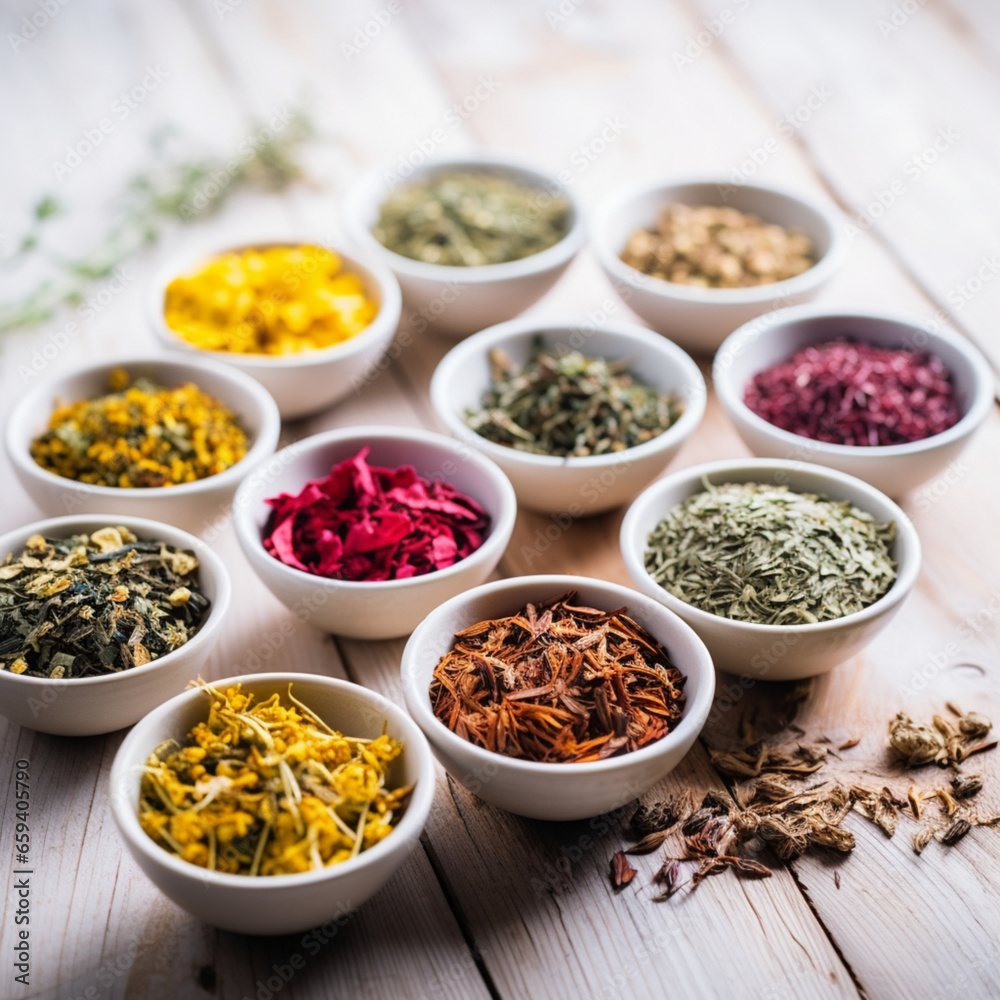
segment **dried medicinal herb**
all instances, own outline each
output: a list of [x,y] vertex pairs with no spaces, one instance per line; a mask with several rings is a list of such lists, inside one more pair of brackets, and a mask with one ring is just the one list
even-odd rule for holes
[[652,878],[653,883],[663,888],[662,893],[653,898],[657,901],[668,900],[678,890],[681,871],[679,862],[675,859],[668,859]]
[[391,834],[414,787],[390,788],[386,770],[402,751],[402,744],[386,735],[373,739],[352,738],[332,729],[288,690],[286,699],[277,694],[259,702],[237,684],[222,690],[204,685],[210,704],[207,721],[197,724],[179,743],[170,740],[147,759],[140,791],[139,817],[143,830],[164,849],[193,864],[222,873],[255,876],[291,874],[325,868],[354,858]]
[[456,634],[454,646],[436,665],[429,693],[436,717],[458,735],[490,751],[537,762],[568,763],[598,760],[633,751],[659,740],[677,726],[684,708],[684,677],[672,664],[666,649],[622,609],[610,612],[574,605],[574,591],[527,606],[515,615],[476,623]]
[[630,830],[640,837],[670,829],[678,822],[686,817],[690,810],[684,803],[680,803],[671,798],[667,798],[647,804],[640,805],[630,819]]
[[179,648],[199,630],[211,604],[200,590],[197,558],[157,540],[140,540],[125,527],[109,527],[59,540],[32,535],[21,552],[9,554],[0,566],[0,668],[15,673],[58,680],[102,676],[146,664]]
[[978,794],[982,790],[984,783],[981,775],[971,775],[961,776],[961,775],[953,779],[951,783],[954,797],[957,799],[963,799],[970,798]]
[[858,611],[880,599],[896,580],[896,566],[890,554],[896,524],[878,524],[872,516],[846,501],[833,501],[817,495],[793,492],[784,485],[733,483],[716,486],[706,483],[705,489],[674,507],[649,535],[644,560],[651,577],[675,597],[702,610],[731,619],[771,625],[807,624],[839,618]]
[[944,766],[955,766],[972,755],[992,749],[997,745],[995,741],[982,741],[982,737],[988,734],[992,727],[991,721],[978,713],[961,714],[957,708],[949,704],[950,709],[959,717],[957,723],[943,716],[935,715],[931,726],[915,722],[904,713],[900,712],[889,722],[889,744],[908,767],[934,763]]
[[744,389],[744,402],[758,416],[783,430],[818,441],[851,446],[884,446],[914,442],[936,435],[957,423],[960,415],[951,376],[941,359],[926,352],[885,348],[841,339],[806,347],[787,360],[757,373]]
[[666,431],[680,416],[683,406],[677,397],[662,394],[637,379],[629,370],[629,361],[609,361],[567,349],[553,350],[546,347],[543,335],[536,336],[528,362],[518,370],[498,348],[490,351],[491,383],[479,409],[466,411],[465,422],[478,434],[491,441],[528,453],[564,457],[581,457],[622,451],[648,442]]
[[147,488],[168,487],[200,480],[231,468],[247,454],[249,440],[237,417],[223,404],[191,383],[166,388],[144,377],[131,382],[125,370],[115,368],[110,379],[110,394],[57,407],[50,418],[48,430],[31,442],[30,453],[37,464],[51,473],[85,483],[118,488]]
[[265,500],[273,508],[263,532],[263,546],[272,556],[289,566],[319,576],[350,581],[378,581],[407,579],[450,567],[480,547],[488,536],[490,517],[479,504],[442,479],[427,480],[410,465],[393,469],[367,465],[368,447],[334,466],[325,478],[309,481],[298,494],[284,494]]
[[767,284],[787,279],[805,271],[816,263],[816,254],[811,240],[802,233],[763,223],[758,217],[727,207],[668,204],[661,211],[655,227],[639,230],[631,236],[622,255],[623,262],[642,272],[667,281],[699,287],[734,288]]
[[612,885],[617,890],[622,889],[632,881],[637,873],[637,869],[632,866],[623,852],[619,851],[612,858],[610,864]]
[[964,818],[958,818],[940,836],[940,842],[946,846],[952,846],[969,833],[972,827],[968,820]]
[[248,354],[282,355],[327,348],[347,341],[368,327],[378,311],[378,305],[367,296],[360,276],[343,270],[340,256],[325,247],[306,245],[261,246],[225,253],[200,264],[196,269],[171,281],[164,293],[163,311],[166,325],[185,341],[203,350]]
[[568,232],[573,218],[568,198],[521,182],[504,173],[485,169],[439,171],[428,179],[402,185],[381,204],[379,219],[371,231],[375,238],[394,253],[431,264],[470,267],[503,263],[531,256],[559,242]]

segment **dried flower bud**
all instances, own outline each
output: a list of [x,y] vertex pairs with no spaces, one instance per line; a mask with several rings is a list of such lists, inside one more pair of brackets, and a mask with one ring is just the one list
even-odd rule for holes
[[967,834],[971,829],[971,825],[967,819],[959,818],[954,821],[940,836],[941,843],[947,846],[953,846]]
[[679,819],[677,807],[672,799],[664,799],[652,803],[640,805],[631,818],[630,823],[631,831],[639,837],[645,837],[650,834],[662,831],[674,825]]
[[980,739],[986,736],[990,731],[992,727],[992,721],[977,712],[970,712],[962,717],[958,723],[958,727],[961,732],[970,739]]
[[889,724],[889,738],[891,746],[904,760],[907,766],[914,766],[946,759],[945,740],[935,728],[913,722],[908,716],[901,712]]
[[951,781],[954,799],[965,799],[970,798],[978,794],[983,789],[983,780],[981,775],[960,775]]

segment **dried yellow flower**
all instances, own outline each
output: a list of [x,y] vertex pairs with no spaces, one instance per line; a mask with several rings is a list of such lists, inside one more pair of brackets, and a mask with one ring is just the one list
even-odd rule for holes
[[184,340],[203,350],[251,354],[281,355],[333,346],[356,336],[371,323],[379,308],[368,296],[359,275],[343,271],[339,255],[325,248],[313,245],[256,247],[217,256],[187,275],[176,278],[166,288],[163,314],[168,327]]
[[211,701],[209,718],[189,731],[182,745],[169,743],[147,758],[141,790],[139,816],[143,829],[156,843],[194,864],[229,874],[278,875],[321,869],[347,860],[389,836],[413,788],[387,788],[387,768],[403,749],[401,744],[385,735],[372,740],[348,737],[330,728],[289,692],[286,700],[276,694],[258,703],[237,684],[224,690],[203,686]]
[[[124,488],[166,487],[196,481],[226,470],[245,456],[249,446],[247,435],[230,409],[191,383],[167,388],[142,377],[130,385],[127,373],[118,368],[111,374],[109,395],[58,406],[49,420],[49,429],[31,443],[31,455],[39,466],[57,475],[89,484]],[[106,542],[109,546],[115,540],[108,535]]]

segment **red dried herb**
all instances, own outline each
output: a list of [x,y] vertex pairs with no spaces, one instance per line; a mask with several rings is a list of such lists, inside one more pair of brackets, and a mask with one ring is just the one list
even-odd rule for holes
[[612,884],[615,889],[620,889],[629,884],[634,878],[637,873],[637,869],[632,866],[623,852],[619,851],[611,858],[610,867]]
[[840,339],[804,348],[788,360],[757,373],[744,389],[744,402],[754,413],[775,426],[795,434],[823,442],[859,446],[884,446],[918,441],[940,433],[955,424],[960,417],[949,370],[939,358],[926,352],[878,348],[869,344]]
[[482,621],[457,633],[454,647],[438,662],[429,691],[435,716],[460,736],[488,750],[531,761],[551,763],[574,763],[598,760],[636,750],[663,737],[676,726],[683,712],[685,677],[673,666],[664,647],[621,609],[611,612],[573,605],[575,591],[527,607],[511,617]]
[[422,478],[411,465],[392,469],[367,465],[368,448],[364,447],[352,458],[336,464],[326,478],[309,481],[297,495],[285,494],[265,500],[273,509],[264,531],[263,545],[271,555],[286,564],[315,575],[351,581],[401,580],[447,568],[481,547],[490,524],[490,516],[473,500],[445,481]]

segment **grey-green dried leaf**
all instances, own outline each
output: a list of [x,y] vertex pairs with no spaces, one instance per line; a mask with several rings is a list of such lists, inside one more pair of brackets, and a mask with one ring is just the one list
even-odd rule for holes
[[863,609],[885,595],[896,579],[896,566],[889,552],[896,533],[894,523],[878,524],[872,516],[846,501],[833,501],[819,495],[793,492],[783,485],[747,483],[705,484],[705,489],[672,508],[649,535],[644,558],[645,567],[655,581],[676,597],[705,611],[735,620],[774,625],[808,624],[839,618]]

